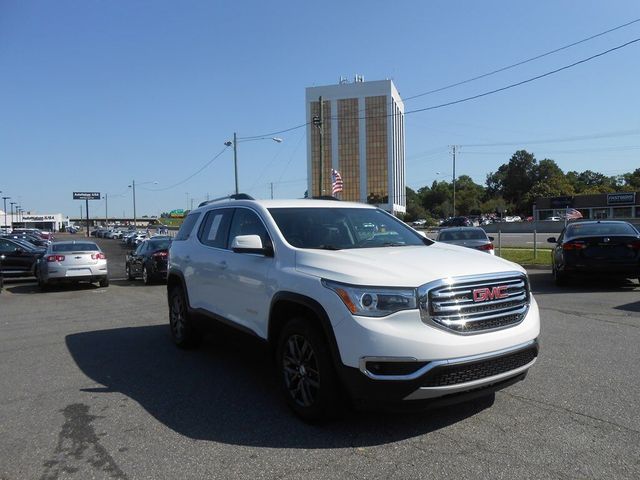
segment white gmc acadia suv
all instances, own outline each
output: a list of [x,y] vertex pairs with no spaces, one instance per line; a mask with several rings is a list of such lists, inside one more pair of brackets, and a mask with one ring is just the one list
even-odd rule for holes
[[169,251],[168,298],[172,338],[180,348],[197,344],[203,323],[212,320],[229,324],[267,341],[273,348],[278,377],[287,402],[298,415],[307,420],[326,419],[338,409],[345,393],[357,403],[389,403],[411,405],[451,403],[490,394],[523,378],[538,356],[539,309],[531,294],[527,275],[520,266],[485,253],[429,240],[393,216],[373,206],[329,200],[254,200],[242,193],[223,201],[206,202],[187,216]]

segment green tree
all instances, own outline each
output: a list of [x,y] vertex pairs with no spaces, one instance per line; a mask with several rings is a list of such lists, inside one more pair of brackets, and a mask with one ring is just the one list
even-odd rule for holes
[[533,154],[523,150],[518,150],[512,156],[508,163],[501,165],[497,172],[488,174],[486,183],[488,192],[493,196],[502,196],[506,201],[515,205],[518,211],[530,211],[530,206],[524,198],[524,196],[532,187],[536,180],[538,169],[537,162]]

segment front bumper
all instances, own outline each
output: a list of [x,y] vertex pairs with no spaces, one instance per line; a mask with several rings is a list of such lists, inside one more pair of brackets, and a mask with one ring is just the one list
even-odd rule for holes
[[[440,405],[465,401],[471,398],[489,394],[523,379],[531,366],[536,362],[539,348],[537,339],[505,349],[472,356],[424,362],[410,362],[382,357],[368,357],[362,358],[359,369],[344,367],[341,372],[345,386],[356,403],[375,404],[387,404],[400,403]],[[391,375],[371,372],[376,369],[385,373],[396,373]]]

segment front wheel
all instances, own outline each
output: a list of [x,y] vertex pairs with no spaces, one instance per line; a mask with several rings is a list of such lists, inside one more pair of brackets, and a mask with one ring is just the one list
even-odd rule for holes
[[318,325],[306,318],[295,318],[285,325],[279,339],[276,357],[280,385],[289,407],[300,417],[304,420],[314,422],[326,420],[332,417],[338,412],[340,404],[339,385],[326,338]]

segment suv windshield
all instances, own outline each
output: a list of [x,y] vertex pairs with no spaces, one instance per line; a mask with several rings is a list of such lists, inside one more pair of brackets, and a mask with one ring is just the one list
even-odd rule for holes
[[336,250],[343,249],[404,246],[415,245],[430,245],[432,242],[417,233],[392,216],[378,209],[356,208],[302,208],[273,208],[269,210],[278,227],[289,244],[299,248]]

